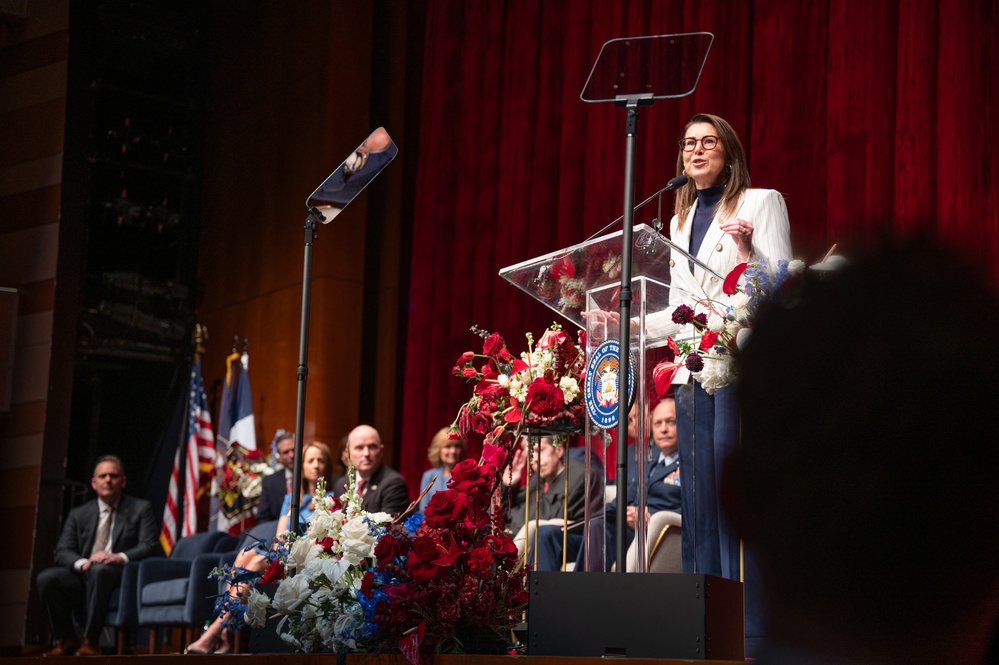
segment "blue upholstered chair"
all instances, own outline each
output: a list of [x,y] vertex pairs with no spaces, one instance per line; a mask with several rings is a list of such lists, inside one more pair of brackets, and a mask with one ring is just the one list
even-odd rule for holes
[[137,603],[137,591],[138,571],[141,562],[129,562],[123,571],[121,583],[119,587],[113,591],[108,611],[105,617],[105,627],[114,629],[116,638],[116,652],[119,656],[124,654],[124,635],[126,630],[133,630],[138,626]]
[[175,545],[169,557],[150,558],[139,562],[137,578],[137,625],[150,628],[150,652],[155,653],[157,628],[162,627],[179,627],[183,628],[182,643],[187,644],[194,629],[200,628],[213,615],[214,599],[218,592],[218,581],[209,578],[210,571],[219,565],[223,553],[234,551],[238,538],[222,532],[205,532],[180,539]]

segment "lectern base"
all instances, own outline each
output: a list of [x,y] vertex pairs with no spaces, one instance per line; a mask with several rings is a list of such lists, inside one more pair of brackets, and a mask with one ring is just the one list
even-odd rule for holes
[[648,573],[641,574],[533,572],[529,574],[528,651],[529,655],[593,657],[663,658],[701,660],[743,660],[745,652],[743,592],[741,583],[709,575]]

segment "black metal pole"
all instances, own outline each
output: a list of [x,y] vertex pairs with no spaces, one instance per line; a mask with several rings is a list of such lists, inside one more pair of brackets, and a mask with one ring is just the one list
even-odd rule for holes
[[295,444],[293,468],[292,493],[290,504],[290,517],[288,529],[296,533],[298,532],[300,499],[298,495],[301,484],[301,465],[302,459],[306,390],[310,314],[312,261],[313,247],[316,237],[317,222],[325,221],[324,215],[312,206],[305,224],[305,238],[303,276],[299,363],[297,370],[298,387],[295,426]]
[[625,104],[627,113],[626,126],[626,149],[625,156],[623,230],[622,237],[619,339],[620,350],[617,455],[616,484],[617,507],[616,516],[616,571],[623,573],[627,569],[626,552],[627,548],[626,537],[627,476],[628,416],[629,409],[630,325],[631,316],[632,232],[634,213],[634,176],[636,157],[636,137],[639,99],[628,99]]

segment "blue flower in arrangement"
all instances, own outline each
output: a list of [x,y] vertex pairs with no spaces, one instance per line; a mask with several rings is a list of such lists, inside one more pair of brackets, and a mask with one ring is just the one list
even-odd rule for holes
[[423,522],[426,517],[421,513],[416,513],[405,520],[404,524],[407,534],[411,535],[416,532],[416,531]]

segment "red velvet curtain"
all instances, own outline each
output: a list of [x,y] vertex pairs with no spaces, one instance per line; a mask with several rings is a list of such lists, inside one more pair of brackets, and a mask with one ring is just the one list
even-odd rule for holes
[[754,185],[783,191],[788,204],[796,257],[815,261],[836,241],[845,255],[864,235],[929,227],[962,242],[999,274],[999,221],[995,159],[997,155],[997,10],[992,0],[820,0],[788,3],[781,0],[482,1],[430,0],[427,10],[402,420],[401,468],[415,492],[431,434],[449,423],[468,396],[466,384],[448,373],[459,354],[480,344],[467,330],[473,324],[503,334],[514,351],[522,349],[524,332],[541,332],[556,316],[497,277],[499,268],[581,241],[621,213],[624,152],[624,112],[610,104],[586,104],[578,98],[594,58],[606,39],[707,30],[716,36],[695,94],[681,100],[661,100],[642,110],[638,136],[636,200],[642,200],[674,175],[677,139],[685,121],[696,112],[713,112],[729,120],[745,143]]

